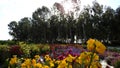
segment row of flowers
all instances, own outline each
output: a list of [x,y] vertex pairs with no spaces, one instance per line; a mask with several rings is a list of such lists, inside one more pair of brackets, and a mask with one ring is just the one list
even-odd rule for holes
[[4,68],[8,68],[6,67],[6,63],[9,63],[5,60],[8,58],[11,58],[13,54],[14,55],[18,55],[16,56],[20,58],[22,57],[25,58],[23,57],[28,57],[33,58],[34,56],[34,55],[38,54],[42,54],[40,55],[45,54],[50,51],[50,46],[47,44],[42,45],[44,44],[28,44],[21,42],[19,44],[15,45],[0,45],[0,67]]
[[[50,54],[52,54],[52,53],[45,55],[35,55],[35,57],[33,58],[26,57],[22,58],[17,58],[17,56],[15,55],[9,60],[8,58],[9,63],[8,67],[11,68],[17,68],[15,67],[22,68],[100,68],[102,67],[100,61],[99,54],[104,54],[104,53],[106,49],[106,48],[100,41],[93,39],[89,39],[87,42],[87,50],[85,51],[81,50],[79,54],[75,55],[72,53],[70,52],[74,50],[70,50],[66,51],[67,53],[65,57],[64,55],[66,54],[58,54],[56,55],[61,55],[62,59],[61,58],[57,58],[60,56],[56,56],[56,57]],[[55,50],[58,51],[59,51],[59,49]]]

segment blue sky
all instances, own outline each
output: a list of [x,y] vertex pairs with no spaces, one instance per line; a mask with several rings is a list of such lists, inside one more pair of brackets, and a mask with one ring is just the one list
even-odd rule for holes
[[[19,21],[21,18],[26,17],[30,17],[32,16],[32,12],[34,12],[37,8],[42,6],[43,5],[47,6],[48,7],[52,7],[53,3],[56,2],[60,2],[64,0],[0,0],[0,40],[7,40],[13,38],[9,35],[8,31],[9,32],[8,28],[8,24],[12,21]],[[115,9],[120,5],[120,0],[97,0],[99,3],[107,6],[110,6]],[[92,4],[92,1],[95,1],[93,0],[81,0],[81,6],[89,4]]]

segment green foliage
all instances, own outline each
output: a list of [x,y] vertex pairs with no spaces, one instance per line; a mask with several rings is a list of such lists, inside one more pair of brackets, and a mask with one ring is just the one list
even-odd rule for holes
[[13,45],[17,44],[17,42],[12,40],[7,40],[3,41],[5,40],[0,40],[0,45]]
[[31,49],[30,52],[30,57],[34,58],[34,55],[37,55],[41,54],[41,48],[39,46],[41,45],[35,44],[31,44],[33,45],[29,45]]
[[115,63],[115,68],[119,68],[120,66],[120,60]]
[[7,45],[0,45],[0,63],[4,64],[2,63],[4,63],[6,59],[10,57],[9,50],[9,46]]
[[108,50],[113,52],[117,52],[120,53],[120,52],[119,48],[115,47],[117,48],[109,48]]
[[30,57],[30,51],[31,49],[29,45],[23,42],[20,42],[19,45],[20,46],[22,51],[23,51],[24,54],[23,57]]
[[[19,45],[10,45],[12,46],[6,45],[0,45],[0,65],[4,64],[7,65],[10,63],[6,62],[10,60],[9,58],[11,58],[13,54],[14,55],[17,55],[19,57],[27,57],[34,58],[35,55],[40,55],[47,54],[50,50],[50,46],[47,44],[28,44],[24,42],[19,42]],[[6,68],[4,65],[2,67]]]
[[41,54],[44,54],[50,51],[50,46],[46,44],[42,47],[41,52]]

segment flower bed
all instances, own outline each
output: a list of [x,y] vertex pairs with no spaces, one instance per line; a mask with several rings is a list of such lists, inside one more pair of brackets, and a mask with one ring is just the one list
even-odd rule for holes
[[55,59],[63,59],[70,54],[73,56],[79,56],[81,52],[83,52],[87,49],[84,49],[81,45],[75,44],[70,45],[72,44],[63,45],[59,45],[57,44],[55,45],[51,45],[50,47],[51,53],[50,51],[50,56]]
[[[77,44],[49,44],[51,45],[45,44],[44,45],[38,44],[30,44],[30,45],[23,43],[18,44],[20,45],[9,46],[5,46],[0,49],[4,51],[3,49],[5,48],[7,55],[5,54],[6,57],[4,59],[6,58],[6,62],[8,63],[1,64],[4,66],[1,68],[8,68],[6,67],[13,68],[45,68],[101,68],[102,66],[100,62],[103,56],[106,59],[103,59],[108,61],[106,62],[108,62],[114,59],[115,64],[109,64],[117,67],[115,68],[119,68],[120,62],[118,62],[120,54],[115,52],[106,51],[105,52],[106,48],[102,43],[97,40],[93,39],[89,39],[87,42],[87,49],[84,49],[81,45]],[[114,57],[118,57],[118,59],[116,58]],[[4,56],[4,53],[3,54]],[[112,57],[114,58],[111,58]]]
[[[34,56],[36,57],[34,58],[30,58],[26,57],[21,59],[22,58],[18,58],[15,56],[12,57],[14,58],[11,58],[9,62],[9,66],[7,67],[13,68],[11,67],[15,68],[13,67],[29,68],[38,68],[36,67],[41,68],[101,68],[101,65],[99,61],[100,60],[98,54],[103,54],[106,48],[102,43],[97,40],[91,39],[87,41],[87,47],[88,51],[82,51],[85,50],[81,48],[81,51],[79,48],[78,51],[76,47],[74,50],[74,47],[70,46],[65,47],[63,46],[57,46],[56,50],[51,50],[56,53],[52,55],[51,54],[50,52],[49,55],[42,56],[44,57],[42,58],[41,59],[39,55]],[[79,53],[76,53],[76,49],[77,51]],[[58,56],[53,56],[53,55],[57,55]],[[51,49],[56,49],[54,48],[53,48]],[[76,54],[73,53],[75,52]]]
[[114,66],[115,68],[119,68],[120,66],[120,53],[118,52],[106,51],[104,55],[106,62],[110,65]]

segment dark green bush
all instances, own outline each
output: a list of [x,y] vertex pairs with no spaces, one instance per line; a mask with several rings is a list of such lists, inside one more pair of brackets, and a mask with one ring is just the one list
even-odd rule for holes
[[9,48],[9,46],[5,45],[0,45],[0,64],[4,64],[4,63],[6,60],[7,59],[10,57]]
[[0,45],[13,45],[17,44],[17,41],[7,40],[0,40]]

